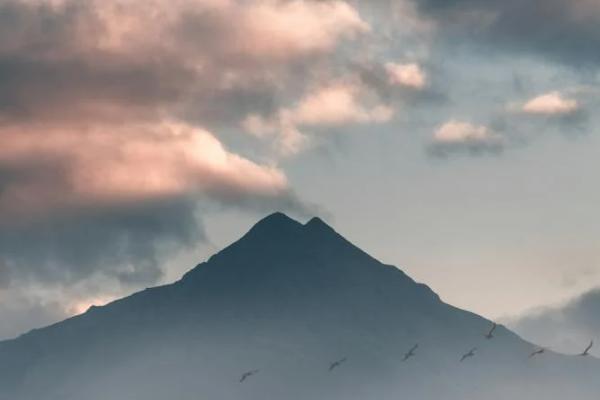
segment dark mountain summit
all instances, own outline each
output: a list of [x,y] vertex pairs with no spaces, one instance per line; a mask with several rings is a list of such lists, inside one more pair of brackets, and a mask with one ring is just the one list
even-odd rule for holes
[[[46,400],[167,399],[397,399],[399,395],[414,399],[500,399],[563,398],[595,399],[600,385],[591,376],[600,372],[600,362],[592,358],[576,358],[549,353],[532,361],[526,357],[535,347],[501,326],[490,341],[484,337],[492,322],[445,304],[427,286],[417,283],[395,267],[382,264],[343,238],[322,220],[315,217],[304,225],[278,212],[258,222],[244,237],[192,270],[174,284],[148,289],[102,307],[93,307],[84,314],[0,344],[0,400],[26,400],[42,398]],[[402,362],[405,352],[417,342],[420,349],[409,362]],[[476,346],[476,355],[459,364],[460,356]],[[260,373],[240,384],[240,375],[258,369]],[[333,360],[346,360],[333,372],[327,371]]]

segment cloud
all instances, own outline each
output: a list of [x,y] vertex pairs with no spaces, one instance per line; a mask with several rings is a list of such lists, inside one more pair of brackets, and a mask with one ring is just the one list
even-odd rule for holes
[[[357,10],[345,1],[280,0],[176,0],[124,1],[116,0],[56,1],[44,0],[28,1],[10,0],[0,5],[0,35],[4,38],[11,36],[11,40],[0,40],[0,123],[17,124],[34,120],[38,123],[63,124],[83,129],[91,122],[102,121],[103,125],[129,123],[160,123],[166,118],[196,124],[213,131],[236,129],[244,116],[250,114],[270,114],[280,108],[280,103],[298,101],[297,95],[321,81],[319,65],[335,77],[337,67],[329,56],[337,52],[344,41],[356,40],[370,32],[371,28],[361,17]],[[287,142],[299,149],[303,141],[290,126]]]
[[[387,61],[372,60],[353,64],[351,69],[362,85],[379,98],[384,104],[397,110],[397,114],[409,115],[413,111],[418,111],[432,107],[446,106],[450,103],[448,90],[441,78],[433,80],[420,64],[412,63],[391,63]],[[394,76],[394,69],[398,69],[405,72],[397,74],[403,76]],[[392,65],[400,67],[392,69]]]
[[0,340],[11,338],[15,337],[29,330],[33,327],[39,327],[53,323],[68,316],[68,315],[58,303],[46,300],[30,293],[25,294],[20,291],[4,291],[0,290],[0,313],[4,322],[0,327]]
[[[141,124],[117,128],[93,127],[84,132],[78,131],[47,129],[44,136],[39,135],[35,127],[23,126],[1,130],[7,144],[0,149],[0,165],[17,170],[19,165],[26,165],[31,168],[3,183],[0,199],[0,226],[19,223],[28,218],[38,219],[52,210],[70,210],[93,206],[108,207],[122,204],[127,205],[145,201],[178,198],[200,193],[219,200],[249,194],[275,197],[287,190],[288,184],[282,172],[273,167],[258,165],[236,154],[227,151],[217,138],[208,131],[180,123],[164,122],[150,125]],[[35,163],[42,163],[36,170]]]
[[553,132],[557,132],[572,138],[590,132],[594,123],[594,116],[588,111],[595,108],[598,101],[596,91],[593,87],[585,86],[572,86],[559,90],[553,90],[524,100],[511,102],[507,104],[503,118],[505,123],[511,127],[507,129],[513,133],[512,139],[526,141]]
[[485,126],[479,125],[474,125],[468,122],[454,120],[450,120],[439,127],[435,132],[432,140],[428,148],[429,153],[435,156],[442,157],[446,157],[455,154],[467,153],[468,154],[483,154],[487,153],[496,154],[502,151],[504,147],[504,142],[503,137],[495,133]]
[[134,125],[108,131],[101,127],[85,131],[47,131],[43,137],[34,129],[30,133],[23,127],[0,131],[8,144],[0,149],[0,171],[5,171],[5,177],[0,183],[0,259],[12,278],[35,279],[59,282],[75,281],[87,278],[98,272],[116,277],[123,282],[156,282],[161,276],[159,265],[164,249],[181,249],[205,238],[201,222],[196,213],[196,204],[201,201],[233,207],[256,209],[262,206],[300,210],[305,206],[295,198],[283,173],[275,167],[258,164],[228,151],[214,135],[207,131],[179,123],[165,122],[158,125]]
[[414,63],[405,64],[391,63],[386,63],[385,67],[388,75],[389,82],[393,85],[398,85],[416,89],[421,89],[425,87],[427,83],[426,75],[419,65]]
[[361,18],[355,9],[343,1],[316,2],[296,0],[284,2],[272,0],[270,1],[256,2],[241,13],[241,23],[243,27],[240,33],[245,36],[236,38],[238,43],[254,55],[265,56],[287,57],[317,52],[327,52],[333,49],[340,38],[353,38],[362,33],[367,33],[371,29]]
[[369,89],[358,82],[350,81],[338,81],[321,86],[308,93],[291,107],[284,107],[280,109],[272,116],[267,118],[254,114],[247,116],[243,123],[243,127],[249,132],[260,137],[271,135],[277,135],[277,142],[282,154],[295,154],[305,146],[309,144],[309,137],[301,132],[302,128],[316,128],[342,126],[350,124],[382,123],[390,120],[395,112],[392,108],[381,103],[369,93]]
[[114,282],[109,280],[101,282],[82,282],[66,286],[56,287],[43,283],[30,285],[25,283],[14,287],[0,287],[0,314],[4,323],[0,326],[0,340],[13,338],[32,329],[44,327],[77,314],[83,313],[92,305],[103,305],[128,293],[130,290],[125,290]]
[[286,82],[301,82],[306,78],[300,69],[303,64],[313,64],[335,51],[340,42],[368,33],[370,29],[353,7],[343,1],[208,0],[144,1],[96,0],[52,2],[48,0],[29,1],[7,0],[0,7],[0,120],[35,119],[79,121],[94,118],[118,121],[150,118],[165,114],[202,121],[204,125],[225,123],[252,104],[268,104],[276,96],[285,95]]
[[338,83],[320,88],[314,93],[310,93],[303,99],[292,109],[287,111],[294,122],[300,125],[311,126],[317,126],[321,125],[330,126],[342,125],[352,123],[384,122],[389,120],[392,115],[392,111],[386,107],[381,105],[377,105],[373,107],[369,107],[361,103],[360,97],[365,96],[364,89],[357,85],[342,83]]
[[[558,351],[574,354],[582,352],[591,339],[597,339],[600,331],[600,289],[596,289],[585,293],[561,306],[540,309],[525,315],[508,323],[518,332],[526,338],[540,344],[549,346]],[[592,354],[600,354],[597,348],[592,350]]]
[[555,115],[565,115],[572,114],[579,110],[580,106],[577,100],[564,97],[560,92],[554,91],[534,98],[526,102],[522,107],[522,111],[529,114],[552,116]]
[[296,92],[314,83],[306,65],[327,64],[342,42],[368,34],[370,29],[357,10],[344,1],[207,0],[141,1],[99,0],[8,0],[0,3],[0,166],[0,275],[13,286],[36,281],[62,286],[104,275],[123,284],[141,285],[161,280],[163,259],[205,240],[202,211],[213,206],[252,210],[284,209],[306,214],[311,207],[296,197],[283,171],[270,161],[257,162],[224,146],[220,131],[238,130],[240,121],[247,113],[277,110],[280,98],[293,99]]
[[600,47],[600,3],[594,0],[531,0],[527,1],[515,0],[498,1],[480,0],[413,0],[421,16],[435,26],[441,37],[447,40],[446,43],[468,40],[472,43],[479,44],[488,51],[504,51],[541,56],[565,64],[577,67],[587,66],[594,67],[600,60],[600,54],[596,49]]

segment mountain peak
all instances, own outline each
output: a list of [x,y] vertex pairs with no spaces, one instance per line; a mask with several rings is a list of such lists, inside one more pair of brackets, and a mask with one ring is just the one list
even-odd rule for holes
[[312,232],[335,233],[334,229],[320,218],[315,216],[304,225],[285,214],[281,212],[275,212],[260,220],[252,227],[248,233],[257,234],[255,233],[270,234],[275,234],[279,235],[287,233],[297,233],[301,231]]
[[283,229],[290,228],[294,229],[302,225],[297,221],[291,218],[285,214],[281,212],[275,212],[267,216],[262,219],[255,224],[252,229]]
[[306,230],[312,233],[332,234],[338,235],[336,231],[329,225],[319,217],[314,217],[308,221],[304,226]]
[[243,238],[281,238],[294,236],[302,230],[303,226],[301,223],[293,219],[281,212],[275,212],[258,221]]
[[329,225],[320,218],[315,216],[311,219],[305,224],[306,227],[317,226],[324,226],[330,228],[331,228]]

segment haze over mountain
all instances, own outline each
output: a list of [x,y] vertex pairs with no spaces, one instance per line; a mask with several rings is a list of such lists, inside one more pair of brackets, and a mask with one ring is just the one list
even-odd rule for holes
[[[278,212],[262,220],[238,241],[201,264],[174,284],[148,289],[44,329],[32,331],[16,339],[0,343],[0,400],[44,400],[272,399],[419,399],[596,399],[599,388],[600,360],[560,355],[550,352],[528,360],[529,353],[536,347],[500,325],[491,340],[484,337],[492,322],[444,303],[431,289],[412,280],[397,268],[383,264],[357,248],[316,217],[304,225]],[[401,358],[418,342],[416,355],[404,363]],[[476,346],[475,356],[461,363],[460,356]],[[328,371],[331,362],[344,358],[348,360],[333,371]],[[241,374],[253,370],[260,371],[240,384]]]
[[[600,288],[585,293],[561,306],[543,308],[508,323],[517,331],[526,338],[551,347],[558,351],[569,353],[580,352],[589,341],[595,339],[599,343],[600,321]],[[599,348],[592,348],[591,354],[600,355]]]

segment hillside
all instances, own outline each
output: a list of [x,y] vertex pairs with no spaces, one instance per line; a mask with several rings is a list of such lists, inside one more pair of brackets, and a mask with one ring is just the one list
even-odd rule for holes
[[[174,284],[148,289],[102,307],[93,307],[82,315],[0,344],[0,400],[43,400],[276,399],[463,399],[598,399],[600,363],[597,359],[559,355],[551,352],[528,359],[535,347],[500,325],[491,340],[484,337],[492,322],[444,303],[429,287],[417,283],[394,266],[384,265],[343,238],[317,217],[304,225],[278,212],[260,221],[238,241],[196,267]],[[420,344],[415,356],[403,363],[403,356],[416,343]],[[460,356],[476,346],[475,356],[459,363]],[[348,360],[330,372],[330,363],[344,358]],[[260,370],[240,384],[243,372]]]

